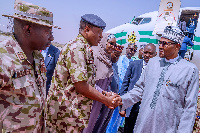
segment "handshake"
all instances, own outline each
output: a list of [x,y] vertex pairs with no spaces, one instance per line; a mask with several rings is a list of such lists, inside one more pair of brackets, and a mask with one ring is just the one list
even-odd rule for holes
[[102,94],[103,94],[108,98],[105,99],[105,103],[104,103],[107,107],[111,109],[115,109],[117,106],[122,105],[122,100],[120,96],[121,95],[115,94],[117,93],[103,91]]

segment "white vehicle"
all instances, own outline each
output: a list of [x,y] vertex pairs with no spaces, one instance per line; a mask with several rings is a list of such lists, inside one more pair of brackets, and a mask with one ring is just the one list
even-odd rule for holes
[[[200,26],[199,21],[200,23],[199,15],[200,11],[200,7],[190,7],[180,8],[180,0],[173,0],[173,3],[168,0],[161,0],[159,11],[156,11],[143,14],[134,19],[132,22],[121,25],[107,31],[107,33],[111,33],[116,35],[117,43],[124,46],[123,54],[125,53],[125,49],[127,46],[129,42],[128,41],[128,36],[132,35],[133,34],[133,32],[136,37],[138,49],[143,45],[150,43],[156,44],[157,48],[157,52],[158,50],[158,41],[159,41],[165,26],[170,25],[174,26],[178,26],[180,21],[180,18],[184,17],[187,24],[189,20],[196,13],[198,20],[197,26],[195,32],[193,41],[194,45],[192,48],[188,46],[188,51],[185,55],[190,58],[192,63],[196,64],[200,71]],[[172,7],[177,7],[175,8]]]

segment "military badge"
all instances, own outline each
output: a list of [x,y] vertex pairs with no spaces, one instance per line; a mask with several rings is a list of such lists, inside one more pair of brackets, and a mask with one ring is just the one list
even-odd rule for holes
[[24,59],[25,61],[25,58],[23,52],[18,52],[17,55],[18,58],[23,61]]

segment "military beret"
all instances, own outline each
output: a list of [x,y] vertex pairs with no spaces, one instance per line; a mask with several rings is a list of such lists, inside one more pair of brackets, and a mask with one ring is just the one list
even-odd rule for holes
[[100,29],[105,29],[106,25],[106,24],[101,18],[96,15],[92,14],[86,14],[82,16],[81,17],[81,21],[86,22],[97,27],[102,28]]

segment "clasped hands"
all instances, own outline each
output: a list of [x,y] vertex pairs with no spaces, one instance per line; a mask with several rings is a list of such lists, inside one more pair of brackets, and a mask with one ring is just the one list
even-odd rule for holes
[[115,109],[117,106],[122,105],[122,100],[120,96],[120,95],[117,94],[113,92],[109,92],[103,91],[102,94],[103,94],[107,97],[107,101],[105,105],[109,108],[111,109]]

